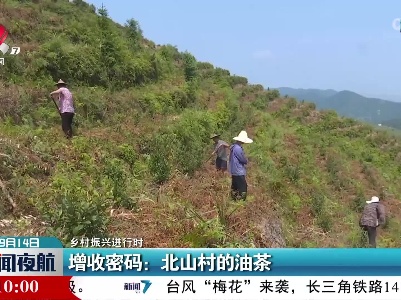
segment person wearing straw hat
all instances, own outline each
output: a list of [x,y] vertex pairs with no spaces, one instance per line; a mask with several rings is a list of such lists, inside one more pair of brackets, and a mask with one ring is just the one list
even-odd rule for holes
[[228,150],[230,146],[229,144],[224,141],[220,139],[220,134],[212,134],[210,138],[214,141],[214,149],[211,156],[216,155],[217,155],[215,162],[216,170],[219,171],[224,172],[227,170],[228,158]]
[[50,96],[53,97],[58,94],[59,103],[58,105],[61,118],[62,125],[62,129],[65,135],[68,139],[72,138],[72,124],[73,118],[75,114],[74,103],[72,94],[68,88],[66,83],[61,79],[55,84],[58,89],[50,93]]
[[371,200],[367,201],[361,216],[360,223],[361,228],[367,233],[368,237],[368,241],[371,248],[376,248],[377,227],[385,223],[385,210],[383,205],[380,200],[377,196],[372,196]]
[[230,152],[229,163],[230,171],[232,178],[231,192],[231,196],[233,200],[246,200],[247,194],[246,169],[246,167],[248,160],[245,155],[242,145],[245,144],[249,144],[253,142],[253,140],[249,138],[246,131],[241,131],[238,136],[237,136],[232,139],[236,141],[230,148]]

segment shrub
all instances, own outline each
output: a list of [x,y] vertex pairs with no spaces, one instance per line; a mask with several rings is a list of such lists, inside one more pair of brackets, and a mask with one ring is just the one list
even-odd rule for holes
[[172,147],[174,142],[174,136],[167,130],[163,131],[155,134],[151,139],[149,143],[149,150],[150,154],[148,164],[150,172],[153,178],[156,183],[161,184],[168,180],[171,174],[172,168],[171,163],[172,157],[171,159],[172,153],[175,149]]
[[132,145],[127,144],[123,144],[118,147],[118,156],[126,162],[128,163],[131,169],[131,170],[135,163],[138,158],[138,157],[135,150]]
[[206,112],[189,111],[183,114],[180,120],[171,128],[176,138],[176,142],[179,147],[177,147],[174,160],[183,172],[191,175],[194,174],[195,170],[200,167],[203,162],[205,150],[204,147],[210,142],[209,138],[210,132],[213,132],[214,127],[212,115]]
[[214,128],[214,120],[212,115],[207,112],[195,111],[187,110],[177,122],[160,132],[153,135],[151,143],[152,147],[149,162],[149,167],[154,179],[158,183],[162,183],[168,179],[173,168],[180,170],[181,172],[193,175],[195,171],[203,163],[204,155],[204,146],[209,143],[209,136]]
[[323,214],[326,208],[326,198],[323,193],[316,192],[312,195],[311,208],[313,213],[315,217],[318,217]]
[[112,192],[114,203],[114,207],[123,207],[127,209],[131,210],[135,208],[137,203],[130,198],[126,193],[127,189],[126,182],[126,175],[124,171],[124,167],[122,161],[116,158],[112,159],[106,159],[104,165],[105,165],[104,172],[103,172],[112,183]]
[[74,237],[102,237],[107,236],[107,226],[109,222],[109,215],[107,211],[109,204],[111,185],[106,181],[101,182],[89,177],[78,171],[71,165],[66,164],[59,168],[53,178],[51,190],[47,191],[48,198],[39,198],[33,199],[43,218],[51,224],[48,234],[53,235],[58,237],[67,243]]

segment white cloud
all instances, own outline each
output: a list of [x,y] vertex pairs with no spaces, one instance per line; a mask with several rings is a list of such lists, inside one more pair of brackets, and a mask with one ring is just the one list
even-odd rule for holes
[[253,52],[253,56],[255,59],[259,59],[263,60],[272,58],[273,56],[271,51],[269,50],[260,50],[262,51],[257,51]]

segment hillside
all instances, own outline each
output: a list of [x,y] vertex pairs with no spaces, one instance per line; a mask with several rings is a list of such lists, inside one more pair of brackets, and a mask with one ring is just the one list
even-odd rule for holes
[[[379,231],[378,247],[401,247],[401,206],[398,197],[401,191],[400,173],[401,140],[350,119],[339,118],[334,112],[317,112],[312,104],[300,103],[290,98],[281,98],[277,91],[266,91],[262,85],[249,85],[247,79],[205,62],[199,62],[189,52],[181,52],[171,45],[157,45],[143,37],[139,24],[133,19],[123,26],[114,23],[108,18],[106,9],[96,10],[82,1],[9,1],[1,1],[0,20],[10,31],[9,45],[21,45],[21,55],[6,57],[6,65],[0,69],[0,175],[4,187],[0,197],[0,229],[3,235],[56,235],[67,244],[72,237],[85,236],[143,237],[145,247],[365,247],[365,241],[357,223],[365,200],[376,194],[384,199],[389,214],[386,226]],[[232,203],[229,199],[230,177],[216,176],[213,166],[207,161],[212,147],[209,134],[219,131],[228,143],[244,128],[255,142],[244,147],[250,161],[248,172],[249,196],[245,203]],[[75,137],[70,141],[64,139],[57,111],[48,96],[59,77],[68,82],[76,103]],[[10,200],[18,206],[11,211]]]
[[388,126],[400,129],[399,125],[401,112],[401,103],[375,98],[368,98],[350,91],[342,91],[338,92],[333,90],[303,89],[277,88],[282,95],[287,95],[301,100],[310,101],[316,104],[317,109],[322,110],[333,109],[341,116],[353,118],[368,122],[374,124],[388,124]]

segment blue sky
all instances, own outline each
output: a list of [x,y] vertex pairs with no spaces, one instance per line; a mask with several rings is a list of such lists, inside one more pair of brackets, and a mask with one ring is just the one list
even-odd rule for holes
[[251,83],[260,83],[267,87],[317,88],[322,89],[350,90],[369,96],[401,97],[401,33],[393,29],[392,23],[395,18],[401,17],[401,0],[376,1],[372,0],[301,0],[250,0],[246,1],[224,0],[204,0],[200,1],[180,0],[171,1],[161,0],[133,1],[127,0],[93,0],[88,2],[98,7],[103,3],[114,21],[123,24],[130,18],[138,20],[146,37],[159,44],[172,44],[182,51],[189,50],[199,61],[208,61],[216,66],[228,69],[231,73],[247,77]]

